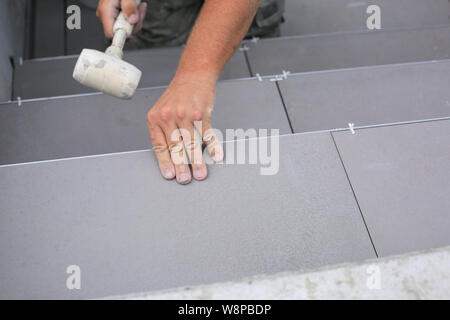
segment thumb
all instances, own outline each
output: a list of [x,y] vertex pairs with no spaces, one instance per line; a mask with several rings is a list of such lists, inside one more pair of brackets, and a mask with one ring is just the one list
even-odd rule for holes
[[127,18],[128,21],[132,24],[136,24],[139,20],[139,15],[136,4],[136,0],[122,0],[121,2],[122,10]]

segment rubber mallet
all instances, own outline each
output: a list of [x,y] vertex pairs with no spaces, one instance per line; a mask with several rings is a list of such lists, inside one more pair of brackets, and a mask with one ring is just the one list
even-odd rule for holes
[[[73,78],[84,85],[122,99],[129,99],[133,96],[138,85],[142,74],[141,71],[134,66],[122,60],[123,54],[123,47],[127,38],[132,34],[133,25],[128,22],[123,12],[120,12],[116,20],[113,28],[114,36],[111,44],[104,53],[96,50],[88,49],[83,49],[76,63],[73,74]],[[137,0],[137,7],[141,1]]]

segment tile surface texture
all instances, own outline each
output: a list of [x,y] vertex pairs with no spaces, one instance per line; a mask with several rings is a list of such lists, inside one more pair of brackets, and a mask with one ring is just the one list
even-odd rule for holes
[[[203,182],[194,182],[185,187],[161,178],[151,151],[12,166],[0,167],[0,201],[2,208],[0,219],[0,298],[90,298],[230,280],[257,274],[318,267],[324,265],[374,258],[374,252],[330,134],[280,137],[280,169],[277,175],[266,176],[260,175],[260,165],[209,165],[209,178]],[[82,290],[66,290],[66,268],[70,265],[79,265],[82,273]]]
[[284,70],[292,72],[302,72],[344,68],[377,65],[444,59],[450,58],[450,26],[444,27],[435,27],[418,30],[388,31],[369,31],[361,33],[324,35],[260,40],[256,43],[247,42],[248,49],[247,53],[253,74],[259,73],[263,75],[279,74]]
[[33,27],[31,28],[33,32],[32,37],[34,37],[32,54],[34,58],[64,55],[65,51],[64,45],[65,39],[64,31],[65,27],[65,14],[64,1],[58,0],[39,0],[34,2],[35,10]]
[[285,0],[285,23],[281,25],[281,33],[283,36],[288,35],[299,35],[338,32],[359,31],[363,31],[367,30],[366,20],[370,16],[366,12],[369,5],[378,5],[381,10],[381,28],[386,29],[416,27],[421,27],[444,24],[450,24],[450,3],[446,0],[373,0],[369,1],[349,0]]
[[[151,147],[146,119],[147,112],[158,99],[164,90],[164,88],[138,90],[132,101],[122,100],[101,94],[87,96],[25,102],[19,108],[17,104],[0,105],[0,149],[0,164],[7,164],[118,152],[147,149]],[[212,118],[213,127],[220,130],[241,128],[245,130],[250,128],[261,129],[279,129],[281,134],[291,133],[289,125],[276,85],[271,82],[259,82],[255,80],[219,81],[216,97],[216,102]]]
[[[14,84],[14,95],[23,99],[58,96],[93,92],[93,90],[78,83],[72,77],[73,70],[78,57],[66,57],[62,58],[39,60],[26,60],[22,66],[19,65],[15,71]],[[169,84],[176,70],[179,58],[182,52],[183,48],[179,47],[172,47],[170,48],[165,48],[138,50],[125,52],[124,60],[134,65],[143,72],[139,87],[141,88],[157,86],[164,86]],[[250,76],[243,52],[238,51],[231,59],[221,75],[221,79],[232,79],[249,77]],[[45,74],[45,81],[42,80],[42,74]]]
[[450,242],[450,149],[447,144],[450,134],[450,120],[443,120],[421,123],[356,130],[354,136],[348,132],[333,133],[348,174],[378,254],[384,256],[419,250],[448,246]]
[[334,72],[323,72],[293,76],[289,76],[287,80],[280,81],[279,85],[294,132],[300,132],[326,130],[348,127],[348,123],[353,123],[357,126],[363,126],[446,117],[450,117],[450,60],[436,62],[374,68],[364,68]]

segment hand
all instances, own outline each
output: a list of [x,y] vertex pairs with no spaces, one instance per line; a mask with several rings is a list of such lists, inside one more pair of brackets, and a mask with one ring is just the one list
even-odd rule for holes
[[[204,141],[213,160],[217,162],[222,161],[224,156],[222,146],[210,125],[210,118],[213,108],[215,95],[216,79],[191,74],[187,76],[175,76],[171,83],[160,98],[150,110],[147,115],[147,119],[150,136],[162,175],[167,179],[172,179],[176,176],[177,183],[186,184],[190,182],[193,176],[196,180],[204,180],[207,176],[207,168],[202,153],[202,140]],[[188,158],[192,166],[192,175],[189,166]]]
[[137,8],[135,0],[100,0],[98,6],[96,13],[97,16],[101,21],[103,25],[105,36],[110,39],[114,37],[113,29],[114,23],[121,10],[124,12],[127,19],[130,23],[135,25],[133,30],[133,34],[137,32],[142,28],[142,24],[145,17],[147,7],[147,3],[144,2],[139,5],[139,8]]

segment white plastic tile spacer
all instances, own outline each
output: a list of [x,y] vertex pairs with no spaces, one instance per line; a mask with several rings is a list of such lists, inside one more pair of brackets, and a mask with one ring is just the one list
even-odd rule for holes
[[277,81],[280,81],[284,79],[282,75],[275,75],[274,77],[269,80],[273,82]]
[[23,65],[23,58],[21,57],[19,57],[19,65]]
[[22,105],[22,101],[21,97],[17,97],[17,102],[19,107],[23,106]]
[[241,51],[248,51],[249,49],[250,48],[246,45],[243,46],[238,49]]
[[258,42],[260,38],[258,37],[253,36],[251,40],[251,42],[256,43]]
[[354,133],[355,135],[354,124],[354,123],[348,123],[349,129],[353,135]]
[[285,79],[287,79],[288,75],[292,74],[291,73],[290,71],[283,70],[282,73],[282,77]]
[[260,82],[264,81],[263,80],[260,74],[258,73],[255,74],[255,75],[258,81]]

